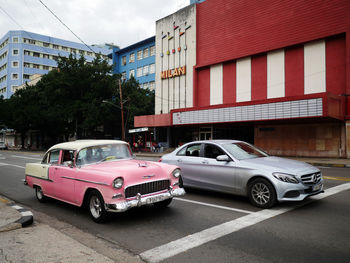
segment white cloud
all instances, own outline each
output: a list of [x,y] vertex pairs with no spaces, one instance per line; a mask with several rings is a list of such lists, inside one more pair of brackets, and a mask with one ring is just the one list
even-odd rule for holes
[[[127,46],[136,42],[155,35],[155,21],[172,13],[189,4],[189,0],[172,0],[168,1],[156,0],[54,0],[42,0],[65,24],[87,44],[113,43],[122,47]],[[41,4],[39,0],[0,0],[0,7],[8,13],[19,25],[12,20],[0,9],[0,38],[10,30],[24,30],[77,42],[80,41],[67,29]]]

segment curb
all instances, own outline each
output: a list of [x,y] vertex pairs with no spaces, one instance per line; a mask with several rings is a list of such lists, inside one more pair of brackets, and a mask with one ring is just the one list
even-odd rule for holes
[[0,232],[3,232],[17,229],[31,225],[34,221],[33,213],[27,209],[22,207],[15,204],[11,201],[2,197],[0,197],[0,202],[4,203],[8,206],[15,209],[21,214],[21,218],[0,228]]

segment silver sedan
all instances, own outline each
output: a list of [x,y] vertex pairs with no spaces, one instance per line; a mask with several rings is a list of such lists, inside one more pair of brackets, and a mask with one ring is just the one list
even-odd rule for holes
[[242,141],[232,140],[211,140],[207,141],[197,141],[188,143],[182,146],[171,153],[163,156],[160,161],[165,163],[174,164],[180,167],[182,171],[180,183],[185,187],[190,187],[248,196],[252,204],[261,208],[270,208],[278,202],[287,201],[299,201],[304,199],[309,196],[318,194],[323,192],[323,179],[319,169],[303,162],[272,156],[270,156],[266,153],[252,145]]

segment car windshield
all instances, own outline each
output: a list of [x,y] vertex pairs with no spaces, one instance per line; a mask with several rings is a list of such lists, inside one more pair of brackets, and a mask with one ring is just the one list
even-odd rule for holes
[[102,145],[90,147],[85,148],[81,150],[80,151],[77,157],[77,165],[82,165],[94,163],[107,161],[119,159],[128,159],[132,158],[132,155],[129,146],[126,144],[110,144],[108,145]]
[[242,142],[238,142],[234,143],[231,143],[222,145],[224,149],[230,153],[233,157],[239,160],[251,159],[253,158],[266,157],[269,155],[268,154],[249,144]]

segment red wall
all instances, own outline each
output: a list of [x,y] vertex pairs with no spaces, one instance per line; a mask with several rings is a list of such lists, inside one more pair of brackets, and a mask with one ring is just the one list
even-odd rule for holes
[[271,0],[267,1],[255,0],[246,1],[242,0],[229,1],[225,0],[207,0],[197,5],[197,67],[214,64],[221,62],[264,52],[314,40],[345,32],[349,32],[350,28],[350,21],[349,16],[350,4],[350,0]]
[[210,105],[210,68],[208,67],[198,71],[198,87],[199,87],[196,91],[198,92],[197,97],[198,95],[198,105],[195,106],[205,106]]

